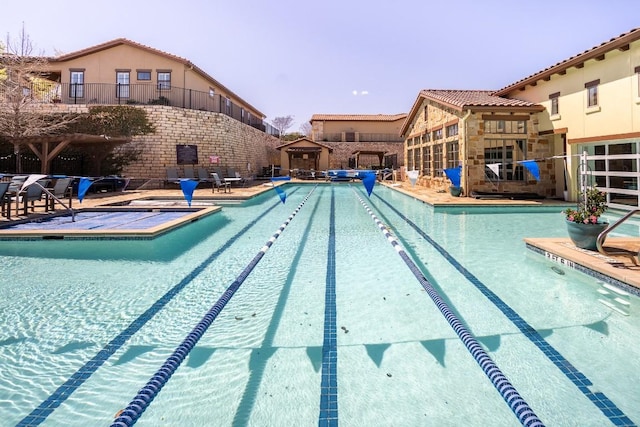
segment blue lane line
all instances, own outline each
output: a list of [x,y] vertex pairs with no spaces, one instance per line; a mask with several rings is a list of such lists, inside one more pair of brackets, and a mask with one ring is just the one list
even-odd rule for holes
[[335,241],[335,207],[334,188],[331,187],[331,203],[327,257],[324,330],[324,338],[322,352],[322,364],[319,427],[338,427],[337,374],[337,340],[336,307],[336,264]]
[[375,215],[360,196],[356,196],[375,222],[379,228],[418,280],[478,364],[524,427],[544,427],[544,425],[527,403],[494,362],[471,333],[467,329],[437,292],[433,286],[426,278],[386,227]]
[[577,387],[615,426],[626,427],[633,427],[637,425],[629,418],[602,392],[593,392],[588,388],[594,384],[566,359],[551,345],[529,324],[476,277],[456,260],[456,259],[412,221],[396,209],[388,202],[376,195],[379,200],[386,205],[408,224],[430,244],[455,268],[484,295],[536,346],[548,357],[550,361],[560,369]]
[[27,427],[39,425],[97,370],[111,356],[132,336],[136,333],[168,303],[187,285],[232,244],[241,236],[282,202],[279,201],[267,209],[230,239],[158,300],[148,309],[112,340],[99,352],[76,372],[63,384],[43,402],[15,426],[18,427]]
[[161,390],[220,313],[265,254],[300,210],[316,188],[315,186],[270,239],[266,243],[234,281],[177,348],[132,400],[111,425],[111,427],[129,427],[135,424],[140,417]]

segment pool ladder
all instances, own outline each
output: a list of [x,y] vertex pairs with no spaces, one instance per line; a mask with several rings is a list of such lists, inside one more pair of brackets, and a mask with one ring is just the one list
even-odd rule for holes
[[619,251],[615,252],[607,251],[603,248],[603,244],[605,239],[607,235],[621,224],[634,215],[640,211],[640,209],[634,209],[629,212],[617,221],[610,227],[609,227],[598,235],[596,242],[596,246],[598,250],[598,252],[604,255],[620,255],[628,257],[632,261],[635,266],[639,266],[640,253],[635,254],[629,251]]

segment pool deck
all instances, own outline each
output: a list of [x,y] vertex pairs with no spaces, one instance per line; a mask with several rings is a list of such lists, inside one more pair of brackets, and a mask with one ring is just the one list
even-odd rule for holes
[[[551,237],[549,238],[525,238],[523,243],[536,252],[554,262],[606,277],[630,286],[635,290],[640,290],[640,267],[632,262],[632,257],[623,255],[604,255],[597,252],[576,248],[568,237]],[[450,196],[449,192],[417,186],[413,187],[407,182],[401,183],[393,183],[389,181],[382,184],[435,207],[458,206],[557,206],[559,215],[562,210],[574,204],[562,201],[545,199],[537,200],[483,199]],[[81,204],[74,199],[73,209],[78,209],[117,204],[143,198],[183,198],[181,189],[163,189],[161,190],[138,190],[92,194],[87,196]],[[218,192],[212,193],[211,188],[196,189],[192,200],[244,200],[270,190],[271,186],[260,184],[245,187],[233,187],[230,193]],[[610,237],[606,240],[604,249],[608,252],[623,252],[637,255],[640,250],[640,238],[630,238]],[[300,183],[313,184],[318,181],[299,181]]]

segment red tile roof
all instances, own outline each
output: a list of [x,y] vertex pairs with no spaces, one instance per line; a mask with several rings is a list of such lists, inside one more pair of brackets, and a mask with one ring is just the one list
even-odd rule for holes
[[427,89],[420,92],[419,96],[429,99],[454,108],[460,111],[472,107],[537,107],[537,104],[512,98],[506,98],[492,95],[494,91],[482,90],[433,90]]
[[405,112],[400,114],[389,115],[381,114],[372,115],[354,114],[314,114],[311,119],[311,121],[392,121],[403,120],[407,115]]
[[212,83],[216,86],[220,88],[229,95],[234,97],[252,108],[264,118],[266,116],[225,86],[187,59],[160,50],[123,38],[118,38],[113,40],[97,45],[73,52],[48,59],[51,63],[67,61],[122,45],[128,45],[181,63],[187,67],[193,67],[193,70]]
[[533,112],[545,110],[541,105],[513,98],[506,98],[493,95],[494,91],[486,90],[450,90],[426,89],[421,91],[415,102],[400,131],[400,135],[404,135],[413,119],[420,109],[422,103],[422,99],[427,99],[458,111],[469,110],[483,110],[490,111],[495,110],[502,111],[506,110],[510,111]]
[[524,88],[527,84],[531,84],[542,79],[548,79],[554,74],[562,72],[573,66],[578,66],[591,59],[602,58],[603,60],[605,54],[616,49],[625,50],[629,49],[629,44],[640,39],[640,27],[630,31],[583,52],[573,56],[554,65],[518,81],[499,90],[494,92],[494,95],[503,96],[517,89]]

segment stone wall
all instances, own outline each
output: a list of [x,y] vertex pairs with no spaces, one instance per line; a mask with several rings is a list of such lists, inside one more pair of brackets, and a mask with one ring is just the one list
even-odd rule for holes
[[[349,158],[354,157],[353,152],[358,151],[384,151],[388,155],[397,154],[397,167],[404,165],[404,142],[328,142],[322,141],[321,144],[331,147],[333,151],[330,157],[330,169],[345,169],[349,167]],[[372,165],[361,164],[359,168],[367,168]]]
[[[275,148],[280,143],[278,139],[250,126],[246,125],[223,114],[194,110],[182,109],[166,106],[142,106],[147,112],[149,119],[156,128],[155,134],[134,137],[132,143],[139,145],[144,149],[141,160],[127,166],[123,172],[125,176],[140,178],[164,178],[168,167],[180,167],[177,163],[176,145],[197,145],[198,165],[209,169],[214,166],[231,167],[244,175],[255,175],[272,162],[279,162],[279,156]],[[220,156],[220,164],[210,164],[209,156]]]

